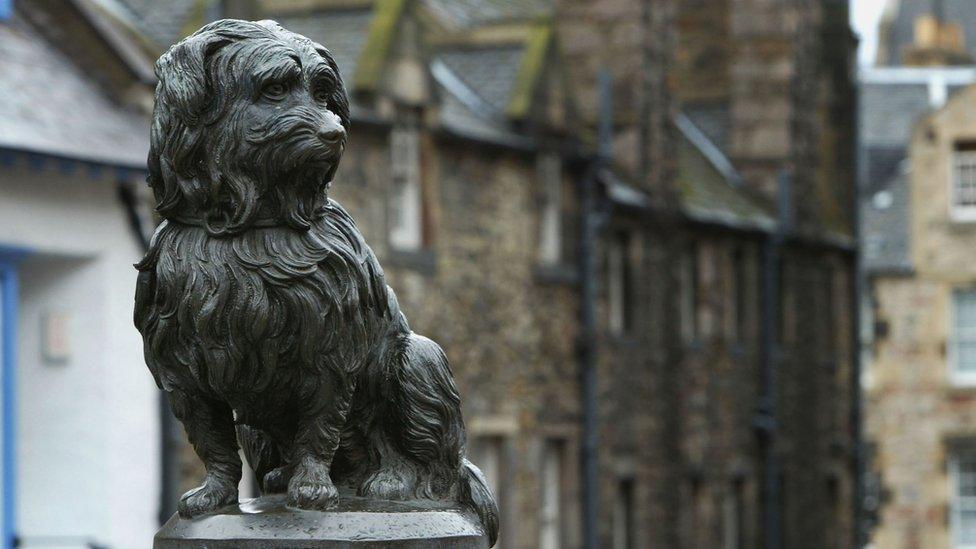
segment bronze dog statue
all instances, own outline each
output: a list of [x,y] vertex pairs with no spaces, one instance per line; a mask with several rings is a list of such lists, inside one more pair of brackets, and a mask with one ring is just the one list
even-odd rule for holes
[[270,21],[221,20],[208,25],[169,49],[158,61],[148,178],[163,219],[139,268],[134,321],[143,337],[146,361],[159,387],[165,391],[207,473],[202,485],[181,497],[179,512],[189,518],[237,502],[241,466],[239,444],[266,492],[287,492],[289,506],[325,510],[337,501],[339,487],[370,498],[399,500],[414,498],[461,501],[474,507],[493,543],[497,533],[497,507],[480,471],[464,458],[465,436],[459,398],[446,357],[438,344],[411,331],[377,260],[350,216],[327,193],[345,146],[349,119],[348,100],[335,62],[327,49]]

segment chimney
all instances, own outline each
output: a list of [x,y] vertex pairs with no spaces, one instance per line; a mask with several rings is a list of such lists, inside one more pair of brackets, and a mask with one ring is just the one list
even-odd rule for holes
[[903,50],[903,64],[907,66],[935,66],[968,65],[973,63],[973,58],[968,53],[965,47],[964,31],[958,23],[946,21],[944,13],[944,7],[941,1],[937,1],[934,6],[933,13],[922,15],[916,18],[914,26],[914,42]]

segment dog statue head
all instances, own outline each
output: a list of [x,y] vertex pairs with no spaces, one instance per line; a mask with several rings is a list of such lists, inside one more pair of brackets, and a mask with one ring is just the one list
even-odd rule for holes
[[284,225],[306,231],[327,205],[327,191],[345,147],[349,116],[348,101],[336,63],[328,49],[304,37],[285,30],[273,21],[220,20],[208,25],[171,47],[156,63],[157,84],[151,132],[148,181],[156,197],[158,213],[164,218],[203,227],[213,236],[236,234],[251,227]]

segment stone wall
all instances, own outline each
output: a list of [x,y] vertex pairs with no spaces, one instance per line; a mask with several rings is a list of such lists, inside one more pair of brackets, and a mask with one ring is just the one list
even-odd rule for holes
[[914,272],[900,276],[878,275],[871,283],[876,337],[867,392],[868,404],[867,435],[876,448],[872,469],[880,475],[881,511],[873,540],[879,547],[950,546],[949,452],[954,444],[976,439],[976,390],[971,386],[955,382],[951,376],[952,291],[976,285],[976,257],[972,245],[976,229],[973,224],[954,220],[950,214],[950,191],[952,156],[956,143],[976,140],[976,90],[970,88],[956,94],[943,109],[917,122],[910,146],[911,169],[910,248]]

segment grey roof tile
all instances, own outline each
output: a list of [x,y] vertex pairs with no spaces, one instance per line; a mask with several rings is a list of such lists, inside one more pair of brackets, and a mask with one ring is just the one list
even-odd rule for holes
[[691,120],[708,138],[714,144],[723,151],[727,151],[728,139],[731,123],[730,112],[727,104],[693,104],[685,105],[682,110]]
[[869,146],[887,145],[892,146],[904,146],[908,143],[915,122],[930,111],[929,89],[926,83],[899,84],[895,83],[862,83],[860,102],[861,109],[860,118],[860,129],[862,142]]
[[864,173],[866,178],[862,183],[861,187],[865,193],[873,193],[889,184],[890,180],[898,174],[907,155],[907,146],[870,146],[865,148],[865,153],[864,157],[865,167]]
[[349,87],[356,69],[356,64],[366,42],[370,23],[372,18],[372,8],[350,9],[298,15],[284,15],[277,17],[273,14],[268,15],[290,31],[304,35],[328,48],[334,55],[347,88]]
[[183,31],[199,0],[117,0],[129,11],[141,30],[159,46],[164,49],[178,41],[183,37]]
[[0,25],[0,147],[123,166],[145,167],[148,148],[148,117],[122,108],[110,100],[87,75],[72,63],[17,15]]
[[446,65],[487,103],[500,112],[505,112],[508,105],[524,52],[524,47],[516,46],[490,47],[473,49],[469,48],[443,51],[436,58]]
[[501,112],[497,111],[479,96],[455,73],[443,62],[435,60],[432,64],[432,75],[437,83],[440,100],[440,122],[444,129],[457,135],[478,140],[522,148],[529,148],[533,146],[532,140],[512,131],[509,124]]
[[425,0],[425,4],[432,10],[448,20],[461,27],[469,27],[489,23],[536,17],[550,13],[553,7],[553,0]]
[[870,273],[911,270],[909,230],[910,201],[909,174],[904,169],[900,171],[886,183],[865,197],[860,204],[862,224],[861,247],[865,270]]

